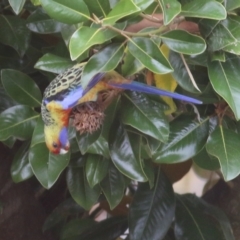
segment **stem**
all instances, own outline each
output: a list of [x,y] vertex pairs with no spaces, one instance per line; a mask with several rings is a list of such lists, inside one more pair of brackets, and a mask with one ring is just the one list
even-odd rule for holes
[[157,23],[163,23],[163,19],[159,19],[153,16],[144,14],[142,13],[140,13],[140,16],[150,21]]
[[[126,37],[126,36],[131,37],[144,37],[161,33],[163,33],[169,30],[169,26],[160,26],[158,29],[147,32],[141,32],[135,33],[127,31],[121,30],[118,29],[111,25],[103,25],[103,27],[105,27],[119,33],[120,34]],[[173,21],[173,24],[177,24],[181,22],[185,19],[185,18],[181,16],[177,18]]]
[[200,92],[201,92],[197,85],[191,72],[186,62],[184,56],[183,58],[183,54],[180,54],[180,56],[183,62],[188,74],[191,81],[194,87]]

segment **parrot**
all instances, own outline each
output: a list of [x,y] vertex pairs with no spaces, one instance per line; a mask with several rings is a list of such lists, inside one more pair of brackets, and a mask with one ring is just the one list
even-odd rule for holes
[[44,132],[46,145],[50,152],[54,154],[63,154],[67,153],[70,147],[68,136],[68,128],[70,115],[73,108],[79,104],[96,101],[100,92],[109,89],[120,89],[140,92],[171,97],[177,99],[197,104],[201,104],[202,102],[196,99],[176,93],[159,89],[153,86],[146,85],[146,84],[131,80],[125,78],[115,71],[105,72],[95,74],[88,84],[85,89],[82,87],[81,78],[84,65],[80,63],[73,66],[57,76],[54,80],[52,80],[44,92],[41,107],[41,113],[44,124]]

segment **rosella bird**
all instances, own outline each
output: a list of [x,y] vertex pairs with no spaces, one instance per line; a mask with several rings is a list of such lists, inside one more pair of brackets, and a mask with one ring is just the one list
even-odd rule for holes
[[69,150],[68,129],[69,120],[72,108],[81,103],[96,101],[98,96],[98,93],[105,90],[118,88],[146,93],[166,96],[198,104],[200,104],[200,101],[186,96],[156,88],[142,83],[129,80],[124,78],[116,72],[114,71],[106,73],[98,73],[93,77],[86,88],[84,90],[81,84],[81,77],[83,68],[82,64],[77,64],[56,77],[49,85],[46,89],[44,93],[41,109],[42,116],[44,123],[44,131],[46,144],[50,152],[57,154],[64,154]]

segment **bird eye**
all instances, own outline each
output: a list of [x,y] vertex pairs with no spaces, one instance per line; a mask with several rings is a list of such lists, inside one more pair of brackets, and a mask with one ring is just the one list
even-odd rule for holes
[[52,145],[55,149],[56,148],[58,147],[58,144],[54,142]]

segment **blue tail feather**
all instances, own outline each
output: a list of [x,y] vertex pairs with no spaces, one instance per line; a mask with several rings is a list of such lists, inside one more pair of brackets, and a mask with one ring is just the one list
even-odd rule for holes
[[140,92],[146,93],[148,94],[152,94],[170,97],[173,98],[197,104],[202,104],[202,102],[196,99],[186,96],[176,93],[160,89],[153,86],[151,86],[138,82],[133,81],[129,83],[122,83],[118,84],[114,83],[109,83],[110,86],[118,88]]

